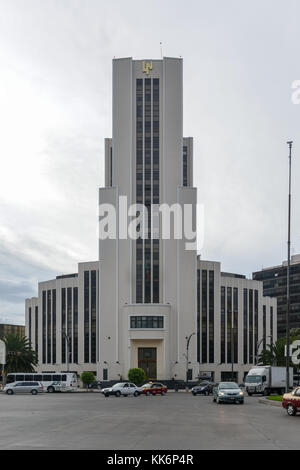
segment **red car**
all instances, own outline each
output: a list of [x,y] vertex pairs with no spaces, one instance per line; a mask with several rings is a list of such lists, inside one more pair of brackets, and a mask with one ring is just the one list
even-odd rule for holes
[[151,382],[146,384],[141,387],[141,393],[149,396],[150,395],[154,395],[159,394],[164,395],[167,393],[168,389],[166,386],[160,383],[153,383]]
[[289,416],[295,416],[297,412],[300,412],[300,387],[296,387],[291,393],[287,393],[283,395],[282,404],[282,406],[286,409]]

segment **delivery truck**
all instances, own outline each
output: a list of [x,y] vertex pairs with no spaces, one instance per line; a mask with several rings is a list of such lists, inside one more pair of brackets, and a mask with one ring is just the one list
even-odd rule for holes
[[[272,393],[276,393],[280,395],[285,392],[286,384],[286,367],[266,366],[254,366],[249,372],[246,377],[245,382],[245,388],[249,396],[256,394],[261,394],[266,396]],[[289,377],[290,387],[291,389],[293,386],[293,369],[294,368],[290,367]]]

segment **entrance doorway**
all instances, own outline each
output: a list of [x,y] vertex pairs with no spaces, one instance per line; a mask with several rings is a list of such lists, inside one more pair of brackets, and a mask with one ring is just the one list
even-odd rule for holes
[[147,380],[148,379],[154,379],[154,381],[157,377],[157,348],[140,348],[139,346],[138,351],[138,367],[144,370],[146,375]]

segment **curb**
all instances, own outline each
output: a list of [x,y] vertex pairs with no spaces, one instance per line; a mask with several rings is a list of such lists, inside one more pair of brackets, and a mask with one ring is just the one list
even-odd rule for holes
[[281,407],[282,407],[282,402],[275,401],[262,398],[260,400],[259,398],[259,403],[272,406]]

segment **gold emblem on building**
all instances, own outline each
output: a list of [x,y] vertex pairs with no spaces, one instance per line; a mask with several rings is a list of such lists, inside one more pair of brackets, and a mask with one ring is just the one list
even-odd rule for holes
[[142,66],[142,70],[144,74],[145,72],[148,76],[150,72],[150,69],[151,71],[153,67],[152,64],[152,60],[151,62],[147,62],[143,61]]

